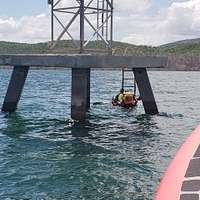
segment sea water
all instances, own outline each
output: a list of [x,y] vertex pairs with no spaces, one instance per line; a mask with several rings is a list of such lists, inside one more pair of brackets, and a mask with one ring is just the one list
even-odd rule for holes
[[[17,112],[11,114],[5,113],[0,113],[0,200],[14,200],[40,199],[49,200],[57,199],[82,200],[148,200],[152,199],[157,186],[166,168],[183,141],[188,137],[191,132],[200,122],[200,72],[148,72],[160,112],[160,114],[153,116],[145,115],[141,102],[135,109],[125,109],[111,106],[111,98],[119,92],[121,84],[121,73],[117,71],[91,71],[91,108],[87,115],[87,121],[83,124],[70,121],[71,81],[71,70],[49,71],[42,71],[30,70]],[[12,70],[0,70],[0,101],[2,105]]]

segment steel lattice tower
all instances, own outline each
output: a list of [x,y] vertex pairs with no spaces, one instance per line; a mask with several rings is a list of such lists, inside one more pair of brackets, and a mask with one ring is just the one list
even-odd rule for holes
[[[51,7],[51,39],[52,43],[50,48],[52,49],[56,46],[59,41],[64,39],[68,39],[72,40],[74,48],[80,52],[78,53],[83,53],[89,50],[93,50],[89,47],[89,43],[92,41],[97,45],[102,46],[98,49],[103,49],[107,52],[112,52],[113,30],[113,0],[67,0],[70,6],[65,5],[66,0],[47,0]],[[58,31],[56,23],[60,26],[61,31],[55,38],[55,32]],[[76,27],[76,31],[70,31],[70,29],[73,25]]]

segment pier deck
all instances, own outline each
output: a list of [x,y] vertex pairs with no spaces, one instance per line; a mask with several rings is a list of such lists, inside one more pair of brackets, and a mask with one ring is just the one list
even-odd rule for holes
[[29,66],[50,67],[54,67],[77,68],[101,68],[99,69],[108,68],[120,69],[123,68],[145,68],[149,67],[158,68],[166,66],[167,62],[167,58],[163,57],[141,56],[116,56],[100,55],[78,54],[37,54],[33,55],[27,54],[11,54],[9,55],[0,55],[0,65],[21,66]]
[[16,110],[19,101],[21,96],[28,72],[30,67],[34,67],[34,66],[43,68],[48,67],[57,67],[72,68],[72,87],[71,110],[71,118],[78,120],[85,120],[87,111],[90,107],[90,69],[117,69],[128,68],[133,70],[140,94],[141,99],[143,103],[146,114],[157,114],[158,110],[148,76],[147,72],[147,68],[159,68],[167,66],[167,58],[163,57],[141,56],[118,56],[100,55],[78,54],[58,54],[42,54],[38,55],[28,54],[11,54],[9,55],[0,55],[0,65],[6,66],[6,65],[14,67],[13,71],[4,102],[3,104],[2,111],[7,112],[12,112]]

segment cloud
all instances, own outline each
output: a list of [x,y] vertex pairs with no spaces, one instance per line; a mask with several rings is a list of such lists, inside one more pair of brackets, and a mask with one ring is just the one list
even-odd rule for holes
[[[150,0],[115,0],[114,3],[115,10],[118,12],[125,12],[129,11],[140,12],[146,10],[150,5]],[[59,6],[65,7],[68,6],[72,6],[77,5],[79,4],[75,1],[77,0],[71,1],[73,0],[62,0],[59,4]],[[93,1],[90,5],[94,6],[96,5],[96,1]],[[85,1],[86,6],[89,2],[90,4],[90,0],[85,0]]]
[[40,14],[42,15],[32,16],[24,16],[19,19],[15,19],[12,17],[6,19],[0,18],[0,40],[9,41],[30,42],[35,43],[33,42],[45,41],[49,39],[50,32],[49,31],[50,21],[49,17],[45,14]]
[[[160,8],[157,13],[151,13],[151,0],[116,0],[115,3],[115,39],[135,44],[152,45],[158,45],[178,40],[194,38],[200,36],[200,0],[190,0],[182,2],[173,2],[168,8]],[[38,42],[50,40],[50,18],[48,14],[42,14],[35,16],[26,16],[16,19],[13,17],[4,18],[0,16],[0,40],[4,40],[26,42]],[[62,0],[63,6],[71,4],[72,0]],[[71,33],[77,35],[77,28],[72,26]]]
[[185,2],[173,3],[168,9],[166,26],[169,28],[171,33],[183,35],[192,35],[199,34],[200,20],[199,14],[200,10],[200,0],[191,0],[187,2]]
[[150,5],[150,0],[116,0],[114,4],[116,11],[121,13],[124,12],[140,12],[144,11],[148,9]]
[[[122,37],[122,41],[131,42],[137,44],[153,45],[157,45],[179,40],[195,38],[200,36],[200,19],[199,15],[200,11],[200,0],[191,0],[184,2],[174,2],[167,8],[160,10],[156,15],[152,16],[148,16],[147,14],[141,15],[132,15],[131,20],[126,26],[130,28],[126,31],[126,35]],[[124,24],[124,22],[129,20],[125,18],[122,18],[120,24]]]

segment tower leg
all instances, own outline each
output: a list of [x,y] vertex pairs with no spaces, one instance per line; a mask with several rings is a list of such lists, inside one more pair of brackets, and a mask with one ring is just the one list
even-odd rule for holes
[[134,68],[133,70],[140,94],[141,100],[142,100],[145,111],[146,114],[150,114],[152,115],[157,114],[159,113],[154,96],[149,79],[146,68],[137,68],[139,69]]
[[13,72],[12,73],[11,78],[7,91],[4,101],[2,109],[3,112],[14,112],[17,108],[18,103],[20,99],[22,93],[29,69],[29,67],[27,66],[14,66]]
[[72,89],[71,108],[71,115],[72,119],[78,120],[80,121],[84,121],[86,117],[86,113],[87,111],[90,107],[90,69],[84,69],[78,68],[80,69],[72,69]]

